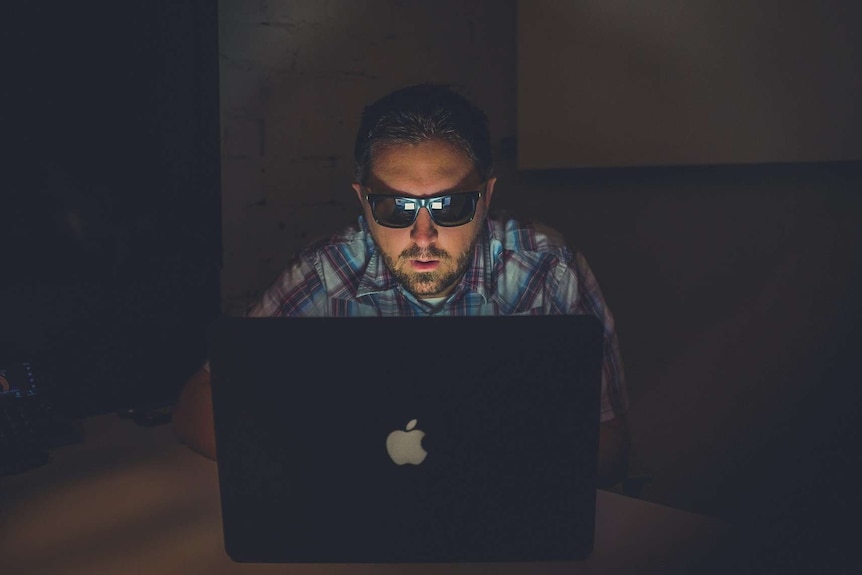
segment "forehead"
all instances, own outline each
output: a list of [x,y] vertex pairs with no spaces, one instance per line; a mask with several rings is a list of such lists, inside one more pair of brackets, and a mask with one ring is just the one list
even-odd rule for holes
[[425,195],[442,191],[452,191],[480,183],[472,160],[463,150],[449,143],[440,141],[427,141],[419,144],[402,144],[390,145],[377,149],[373,157],[369,184],[373,188],[417,195]]

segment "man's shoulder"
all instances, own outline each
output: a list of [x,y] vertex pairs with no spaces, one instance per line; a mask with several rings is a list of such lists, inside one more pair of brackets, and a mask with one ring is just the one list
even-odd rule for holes
[[537,254],[552,254],[560,256],[568,256],[569,249],[564,235],[548,224],[528,217],[514,215],[508,212],[490,212],[488,219],[491,242],[498,242],[504,251],[527,252],[533,252]]
[[327,315],[329,299],[351,297],[355,294],[367,263],[366,235],[361,225],[347,225],[336,233],[311,240],[304,248],[295,255],[276,281],[249,313],[260,316],[294,316]]
[[357,222],[344,227],[332,234],[316,238],[310,241],[300,253],[301,260],[313,261],[339,259],[346,257],[350,259],[359,259],[367,257],[366,241],[368,232]]

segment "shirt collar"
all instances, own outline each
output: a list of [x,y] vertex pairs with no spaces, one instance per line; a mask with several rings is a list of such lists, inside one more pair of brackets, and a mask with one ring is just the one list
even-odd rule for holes
[[356,297],[361,297],[394,289],[398,286],[398,281],[391,273],[385,264],[374,243],[367,222],[362,214],[358,219],[367,256],[367,264],[358,284]]

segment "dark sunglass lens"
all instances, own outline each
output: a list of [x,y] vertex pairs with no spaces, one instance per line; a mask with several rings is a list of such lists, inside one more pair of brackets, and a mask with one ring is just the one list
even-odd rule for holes
[[404,198],[387,197],[383,198],[379,197],[372,201],[373,214],[375,218],[381,225],[393,227],[405,227],[410,225],[414,219],[417,207],[417,203]]
[[448,226],[455,226],[464,224],[470,221],[474,216],[476,201],[475,195],[471,194],[460,194],[458,195],[446,196],[432,202],[431,209],[434,219],[439,225]]

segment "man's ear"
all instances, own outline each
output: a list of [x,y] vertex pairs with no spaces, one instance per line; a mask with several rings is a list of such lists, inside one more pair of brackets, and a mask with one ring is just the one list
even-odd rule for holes
[[357,195],[357,197],[361,205],[363,204],[364,200],[361,184],[357,183],[352,183],[352,187],[355,191]]
[[489,209],[495,185],[497,178],[493,177],[487,181],[486,192],[484,196],[485,207],[486,211]]

